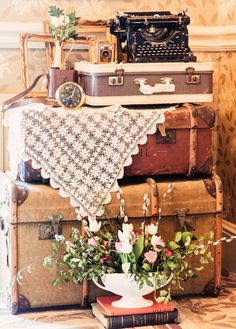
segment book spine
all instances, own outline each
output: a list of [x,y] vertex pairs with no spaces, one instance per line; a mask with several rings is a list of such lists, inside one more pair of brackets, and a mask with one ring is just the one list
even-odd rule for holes
[[167,312],[153,313],[141,314],[118,316],[108,317],[108,329],[113,329],[126,328],[143,326],[154,325],[172,323],[178,323],[180,322],[178,310],[173,310],[175,311]]

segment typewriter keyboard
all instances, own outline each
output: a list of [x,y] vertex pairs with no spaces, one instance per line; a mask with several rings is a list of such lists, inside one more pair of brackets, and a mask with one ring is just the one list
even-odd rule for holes
[[169,61],[195,61],[196,57],[191,55],[189,48],[179,45],[173,45],[169,46],[167,45],[163,45],[153,46],[144,44],[142,45],[137,45],[133,54],[134,58],[134,62],[148,62]]

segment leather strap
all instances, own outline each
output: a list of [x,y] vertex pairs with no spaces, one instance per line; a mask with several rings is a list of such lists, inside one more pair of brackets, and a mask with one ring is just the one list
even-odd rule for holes
[[13,97],[3,102],[1,108],[0,107],[0,112],[5,112],[8,110],[12,108],[21,106],[33,103],[43,103],[47,105],[56,106],[58,106],[56,101],[53,99],[49,99],[41,97],[32,98],[32,97],[21,99],[25,96],[36,86],[38,82],[41,78],[46,76],[46,74],[42,74],[38,76],[37,76],[31,85],[31,86],[26,89]]
[[150,187],[150,193],[151,211],[151,216],[153,216],[157,215],[158,211],[158,193],[157,184],[155,180],[152,178],[150,177],[146,179],[146,181]]

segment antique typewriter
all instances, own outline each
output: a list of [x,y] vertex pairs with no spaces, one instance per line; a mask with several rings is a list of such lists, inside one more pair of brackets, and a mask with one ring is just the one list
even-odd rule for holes
[[193,56],[188,44],[188,32],[187,25],[190,24],[190,19],[185,12],[179,13],[176,15],[172,14],[168,11],[164,11],[160,12],[127,12],[117,14],[116,19],[111,19],[109,23],[110,33],[117,37],[117,44],[118,62],[139,62],[143,63],[148,62],[183,62],[196,61],[196,56]]

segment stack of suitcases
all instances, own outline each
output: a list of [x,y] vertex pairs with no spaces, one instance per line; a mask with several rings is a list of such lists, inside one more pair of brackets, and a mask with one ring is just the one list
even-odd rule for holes
[[[87,104],[94,106],[115,103],[146,110],[169,104],[176,106],[176,110],[165,113],[165,123],[159,126],[156,133],[148,136],[146,145],[139,145],[139,153],[133,156],[133,163],[125,169],[124,178],[118,183],[122,188],[126,206],[126,215],[134,222],[141,222],[143,217],[142,207],[144,194],[147,193],[151,201],[149,217],[158,217],[158,209],[161,209],[161,217],[160,234],[166,239],[173,238],[176,231],[188,229],[199,236],[213,230],[216,240],[221,237],[221,219],[223,191],[220,179],[212,170],[212,130],[215,120],[214,110],[207,103],[212,101],[212,83],[213,67],[211,63],[187,62],[185,58],[174,63],[169,62],[161,63],[127,63],[122,66],[122,70],[115,64],[96,64],[76,63],[75,67],[79,72],[80,82],[86,93]],[[71,283],[63,283],[58,287],[52,287],[51,282],[55,274],[42,267],[42,259],[50,253],[52,240],[56,233],[68,236],[72,227],[79,227],[74,210],[68,199],[60,198],[58,191],[51,188],[47,181],[43,181],[39,171],[32,169],[30,163],[22,163],[19,169],[19,180],[11,181],[5,174],[1,175],[1,184],[4,188],[5,197],[8,213],[1,226],[5,234],[1,236],[2,244],[6,242],[6,265],[10,279],[14,278],[18,271],[26,268],[31,264],[31,274],[24,272],[24,281],[22,285],[16,283],[9,286],[9,307],[13,313],[38,307],[61,306],[78,304],[83,305],[94,301],[101,292],[95,286],[91,289]],[[215,296],[219,294],[221,279],[221,249],[219,245],[212,248],[214,263],[208,264],[203,272],[195,279],[190,279],[182,285],[185,290],[173,290],[172,295],[204,293]],[[169,88],[167,92],[162,90],[158,95],[155,91],[150,94],[141,93],[143,78],[147,79],[144,85],[150,86],[163,84]],[[109,218],[116,217],[119,212],[119,201],[113,192],[112,199],[107,208],[106,214]],[[175,183],[174,193],[171,198],[163,199],[169,183]],[[62,214],[64,218],[61,223],[54,218],[54,214]],[[112,83],[107,85],[107,79]]]

